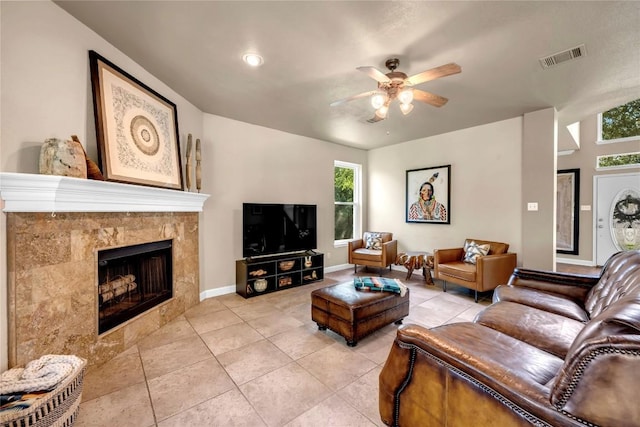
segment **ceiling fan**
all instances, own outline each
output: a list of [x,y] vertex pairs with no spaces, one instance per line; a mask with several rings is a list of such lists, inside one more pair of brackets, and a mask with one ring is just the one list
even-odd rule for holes
[[448,99],[428,92],[413,88],[413,86],[429,81],[461,72],[461,67],[453,62],[408,77],[404,72],[395,71],[399,64],[399,59],[393,58],[386,61],[385,66],[391,71],[385,74],[373,66],[356,67],[360,70],[378,82],[378,89],[362,93],[336,101],[330,104],[332,107],[360,98],[370,97],[372,106],[376,109],[374,117],[366,121],[372,123],[383,120],[387,117],[389,104],[395,99],[400,100],[400,109],[404,115],[409,114],[413,108],[412,101],[417,100],[439,108],[447,103]]

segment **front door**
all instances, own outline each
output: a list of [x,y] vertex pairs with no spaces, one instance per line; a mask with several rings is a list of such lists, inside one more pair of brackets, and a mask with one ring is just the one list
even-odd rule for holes
[[640,249],[640,173],[631,173],[629,174],[604,175],[594,176],[594,199],[596,203],[595,217],[596,221],[596,261],[599,266],[603,265],[611,255],[621,250]]

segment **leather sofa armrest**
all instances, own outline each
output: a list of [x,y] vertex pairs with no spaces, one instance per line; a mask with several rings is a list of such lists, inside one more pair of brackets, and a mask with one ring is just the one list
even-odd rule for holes
[[434,250],[434,265],[450,262],[461,261],[464,254],[464,250],[461,246],[460,248],[438,249]]
[[478,257],[476,266],[477,277],[482,279],[478,280],[479,286],[478,291],[490,290],[502,284],[506,284],[516,268],[517,264],[517,255],[514,253],[503,253],[505,254],[488,255]]
[[510,278],[508,284],[510,286],[520,286],[538,290],[562,295],[577,301],[584,302],[588,293],[600,280],[600,276],[594,276],[538,270],[520,268],[516,268]]
[[382,244],[382,262],[385,266],[389,265],[395,261],[397,256],[397,240],[391,240]]

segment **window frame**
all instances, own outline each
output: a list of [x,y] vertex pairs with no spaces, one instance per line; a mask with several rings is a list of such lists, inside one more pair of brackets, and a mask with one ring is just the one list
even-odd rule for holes
[[[347,239],[334,240],[334,247],[347,246],[349,241],[356,239],[361,235],[362,223],[362,165],[354,163],[337,160],[334,160],[334,219],[335,217],[335,206],[340,205],[349,205],[353,206],[353,238]],[[335,170],[337,167],[352,169],[354,178],[353,202],[339,202],[335,200]],[[335,236],[335,221],[334,223],[334,238]]]

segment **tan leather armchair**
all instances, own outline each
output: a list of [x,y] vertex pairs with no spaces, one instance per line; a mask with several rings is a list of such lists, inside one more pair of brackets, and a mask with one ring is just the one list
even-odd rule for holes
[[357,265],[371,266],[380,268],[380,275],[382,275],[382,270],[388,266],[391,268],[391,264],[395,261],[397,254],[397,240],[393,240],[393,234],[389,232],[363,232],[363,238],[348,242],[348,262],[354,265],[354,272],[357,272]]
[[466,239],[465,243],[473,241],[480,245],[490,244],[489,254],[477,257],[476,264],[463,261],[465,253],[464,247],[445,249],[438,249],[434,251],[434,277],[443,281],[443,289],[446,293],[447,281],[475,291],[475,302],[478,302],[478,292],[486,292],[494,289],[499,285],[507,283],[517,264],[517,254],[508,252],[509,244],[505,243],[474,239]]

